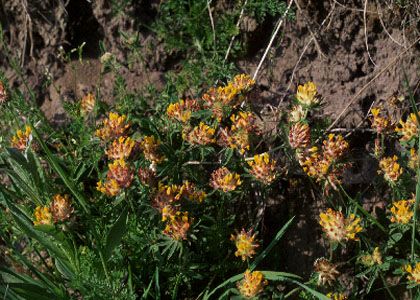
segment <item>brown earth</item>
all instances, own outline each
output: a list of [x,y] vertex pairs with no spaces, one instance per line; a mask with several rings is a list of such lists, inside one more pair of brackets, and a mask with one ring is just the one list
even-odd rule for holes
[[[262,109],[268,104],[282,108],[290,103],[289,95],[295,91],[297,84],[310,80],[316,83],[323,98],[322,118],[334,120],[344,111],[336,126],[345,129],[357,126],[366,127],[366,116],[372,103],[387,101],[394,96],[407,95],[403,82],[407,77],[410,87],[418,94],[420,67],[420,45],[414,43],[418,37],[419,23],[407,27],[401,26],[408,17],[405,12],[390,3],[377,8],[373,0],[364,10],[364,1],[351,0],[347,1],[306,1],[300,0],[295,21],[285,22],[281,36],[275,42],[259,75],[258,83],[261,93],[254,103]],[[71,0],[66,8],[62,1],[46,0],[29,5],[26,1],[9,0],[1,2],[0,19],[3,25],[7,43],[19,59],[16,63],[23,66],[24,76],[37,93],[40,105],[49,119],[54,122],[61,122],[65,119],[61,101],[77,100],[88,91],[92,91],[100,85],[102,100],[112,103],[112,89],[114,78],[110,75],[100,76],[101,70],[98,43],[103,40],[106,48],[119,61],[127,60],[126,41],[120,39],[119,30],[131,35],[137,35],[145,50],[143,62],[131,67],[122,66],[121,73],[129,89],[140,89],[150,83],[163,87],[163,73],[168,70],[168,56],[160,50],[159,43],[150,32],[137,32],[138,22],[150,22],[153,18],[159,1],[141,1],[118,16],[113,16],[107,0],[91,1]],[[320,231],[314,218],[322,206],[315,194],[309,198],[292,192],[289,199],[280,199],[274,195],[265,212],[265,218],[273,222],[285,222],[283,216],[296,215],[297,229],[287,233],[286,239],[291,246],[283,251],[283,260],[288,271],[308,276],[312,269],[313,261],[326,253],[326,246],[319,241]],[[267,44],[273,24],[268,32],[263,33],[253,20],[245,19],[248,30],[255,30],[249,41],[251,50],[248,57],[237,61],[237,65],[246,72],[253,74]],[[375,164],[363,151],[370,136],[361,134],[352,139],[360,164],[347,180],[351,187],[368,182]],[[60,46],[67,50],[73,48],[85,41],[85,59],[82,64],[76,60],[66,61],[58,55]],[[0,52],[0,63],[12,85],[23,90],[22,79],[17,76],[5,52]],[[383,204],[367,196],[365,201],[370,208]],[[52,82],[47,89],[43,88],[48,78]]]

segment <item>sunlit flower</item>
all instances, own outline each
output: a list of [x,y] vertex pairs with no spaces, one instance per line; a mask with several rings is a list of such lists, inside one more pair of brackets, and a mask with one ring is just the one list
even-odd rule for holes
[[221,167],[213,172],[211,175],[211,179],[210,184],[214,189],[220,189],[226,192],[235,190],[242,183],[240,179],[240,175],[239,174],[230,172],[226,167]]
[[35,224],[33,225],[51,225],[52,223],[52,215],[49,208],[50,207],[44,206],[45,207],[37,206],[35,209],[34,215],[35,219],[33,223]]
[[407,118],[406,123],[401,120],[400,120],[399,124],[400,122],[401,127],[397,127],[395,130],[401,135],[400,141],[402,142],[406,142],[412,139],[413,138],[418,136],[418,127],[419,125],[415,114],[411,113]]
[[350,240],[359,240],[355,235],[364,229],[360,226],[361,219],[352,214],[349,217],[345,218],[341,211],[334,211],[330,208],[325,212],[320,214],[320,219],[319,223],[322,227],[323,230],[326,235],[331,241],[338,242]]
[[167,217],[166,222],[167,222],[164,230],[163,233],[168,236],[175,240],[183,240],[187,239],[187,233],[190,228],[192,220],[193,219],[189,218],[188,212],[185,212],[175,211],[175,213],[169,214]]
[[309,146],[310,140],[310,129],[308,125],[309,124],[301,123],[296,123],[291,126],[291,127],[289,131],[289,142],[292,148],[294,149],[305,148]]
[[223,103],[219,101],[217,89],[215,87],[211,87],[207,92],[203,94],[202,99],[204,103],[204,108],[209,109],[212,111],[212,117],[220,122],[224,114],[224,105]]
[[5,89],[4,85],[2,81],[0,81],[0,104],[1,104],[5,102],[6,102],[8,96],[7,94],[6,87]]
[[89,93],[88,94],[84,96],[81,100],[80,104],[81,106],[81,110],[82,114],[86,115],[92,112],[95,106],[95,98],[93,94]]
[[255,84],[255,80],[252,79],[249,75],[245,74],[239,74],[234,77],[232,81],[232,84],[234,87],[242,92],[247,91]]
[[203,202],[207,195],[204,191],[197,189],[197,187],[192,183],[188,181],[184,181],[180,188],[180,191],[183,195],[185,197],[192,201],[195,201],[200,203]]
[[297,101],[302,105],[308,106],[312,106],[318,104],[320,100],[316,97],[317,93],[317,89],[316,85],[312,82],[308,82],[303,85],[299,85],[297,90],[296,97]]
[[122,159],[130,157],[132,151],[135,145],[135,142],[129,137],[119,137],[118,139],[114,140],[107,150],[105,152],[109,159],[115,160]]
[[30,126],[26,125],[25,127],[25,131],[20,130],[20,129],[16,131],[16,135],[12,137],[11,142],[11,147],[15,148],[22,151],[25,150],[28,145],[30,140],[32,139],[32,135],[31,133],[32,131]]
[[107,176],[108,179],[115,179],[120,187],[126,188],[129,187],[133,179],[134,175],[132,170],[123,159],[119,159],[109,164],[109,168]]
[[115,179],[107,179],[104,184],[101,180],[97,184],[97,190],[104,194],[108,196],[116,196],[121,190],[121,188],[118,183]]
[[226,85],[226,86],[217,88],[218,101],[220,101],[223,105],[227,106],[230,105],[234,108],[241,102],[236,97],[241,91],[237,88],[230,82]]
[[348,299],[344,294],[340,293],[331,293],[331,292],[326,295],[329,299],[334,300],[346,300]]
[[411,282],[417,284],[415,285],[419,285],[420,283],[420,262],[417,262],[414,268],[410,265],[405,266],[405,271],[409,274],[407,277]]
[[216,141],[214,137],[215,133],[215,129],[209,126],[202,122],[200,122],[199,126],[194,127],[191,131],[187,131],[183,132],[182,136],[184,140],[185,140],[192,144],[203,145],[207,145],[213,143],[217,142]]
[[189,121],[191,117],[192,112],[197,111],[200,109],[197,100],[190,99],[184,100],[180,99],[178,102],[170,104],[167,109],[167,114],[169,118],[173,118],[183,123],[185,123]]
[[62,222],[69,219],[73,212],[74,212],[74,208],[72,207],[71,202],[69,195],[66,194],[64,195],[57,194],[53,196],[53,200],[50,205],[50,210],[54,219],[54,222]]
[[248,162],[248,163],[251,168],[250,173],[258,180],[265,184],[269,184],[276,179],[276,174],[275,169],[276,161],[271,159],[268,153],[262,153],[264,154],[256,155],[254,156],[253,160]]
[[120,115],[116,113],[110,112],[108,118],[104,119],[102,124],[102,128],[96,130],[96,136],[103,140],[107,140],[116,138],[120,136],[125,135],[124,134],[130,126],[130,124],[126,121],[127,117],[124,115]]
[[255,128],[254,122],[255,124],[255,117],[253,113],[251,112],[240,111],[238,114],[233,114],[229,117],[232,122],[231,130],[233,131],[244,130],[250,132],[256,129]]
[[236,235],[231,235],[231,240],[234,241],[236,246],[237,250],[235,253],[236,258],[237,257],[241,257],[243,262],[244,261],[249,258],[251,258],[256,254],[255,249],[259,246],[255,239],[256,234],[252,234],[252,230],[249,230],[247,233],[243,228],[242,231],[235,236]]
[[412,207],[415,202],[415,200],[402,200],[394,202],[390,210],[392,215],[390,220],[394,223],[406,224],[410,222],[414,214],[414,211]]
[[380,160],[379,165],[379,166],[381,170],[377,172],[380,173],[382,172],[384,174],[384,178],[391,183],[395,183],[403,173],[403,169],[401,167],[397,162],[398,158],[395,154],[393,157],[386,157]]
[[164,158],[159,152],[160,141],[158,140],[153,136],[145,136],[140,143],[140,148],[141,148],[146,159],[151,162],[157,164],[161,162]]
[[246,297],[247,298],[252,298],[256,296],[264,290],[264,288],[268,283],[268,281],[264,279],[263,275],[260,271],[256,271],[252,272],[250,270],[246,270],[244,274],[244,278],[237,285],[237,287],[242,296]]
[[289,118],[288,119],[290,123],[296,123],[300,122],[306,118],[306,112],[302,107],[301,105],[294,105],[292,109],[289,114]]
[[392,129],[393,125],[389,116],[387,114],[385,117],[383,112],[382,114],[382,108],[380,107],[376,107],[371,109],[371,113],[373,117],[373,118],[370,119],[372,124],[371,125],[371,126],[376,132],[380,134],[388,131]]
[[337,265],[334,264],[325,258],[319,258],[315,261],[314,265],[314,269],[318,274],[318,285],[332,285],[337,279],[337,278],[340,274],[340,273],[337,269]]

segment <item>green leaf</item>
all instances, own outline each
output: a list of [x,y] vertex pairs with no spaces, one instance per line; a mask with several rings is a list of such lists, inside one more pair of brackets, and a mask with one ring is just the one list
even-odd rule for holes
[[268,254],[272,249],[279,241],[286,231],[292,222],[294,218],[293,216],[277,233],[273,240],[271,242],[267,247],[267,248],[262,251],[254,260],[249,267],[249,268],[252,272],[257,266]]
[[128,210],[124,209],[120,216],[113,225],[110,230],[107,236],[104,251],[104,259],[107,260],[111,257],[112,253],[112,252],[120,243],[123,237],[127,230]]
[[87,202],[82,193],[80,193],[72,181],[61,167],[59,162],[49,149],[43,140],[40,136],[35,127],[31,125],[32,131],[34,136],[47,156],[47,160],[51,166],[54,170],[60,177],[76,199],[77,199],[79,203],[87,214],[89,213],[89,209],[87,203]]

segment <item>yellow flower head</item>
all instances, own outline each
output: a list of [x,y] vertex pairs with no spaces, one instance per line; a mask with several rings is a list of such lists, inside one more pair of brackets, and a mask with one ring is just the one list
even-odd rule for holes
[[140,143],[140,148],[141,148],[146,159],[150,161],[155,164],[157,164],[163,161],[164,157],[163,156],[159,154],[159,151],[160,141],[158,140],[153,136],[145,136],[141,142]]
[[248,162],[248,163],[251,168],[250,173],[258,180],[265,184],[269,184],[276,179],[276,174],[275,169],[276,161],[271,159],[268,153],[264,153],[259,155],[255,155],[253,160]]
[[290,123],[295,123],[300,122],[306,118],[306,114],[307,114],[306,110],[303,109],[301,105],[294,105],[292,109],[289,114],[289,119],[288,119]]
[[371,109],[371,113],[373,117],[373,118],[370,119],[371,123],[371,127],[378,133],[383,133],[390,130],[393,126],[391,121],[388,115],[384,116],[382,112],[382,107],[375,107]]
[[341,211],[334,211],[330,208],[325,212],[320,214],[320,219],[319,223],[328,238],[332,241],[338,242],[350,240],[359,240],[355,235],[364,229],[360,226],[361,219],[352,214],[347,218],[345,218]]
[[413,208],[412,207],[415,202],[415,200],[399,200],[401,201],[394,202],[393,205],[390,210],[392,215],[391,218],[391,222],[395,223],[406,224],[410,222],[414,214]]
[[167,110],[167,114],[169,118],[172,118],[184,123],[188,122],[190,120],[192,112],[197,111],[200,109],[197,100],[190,99],[184,100],[180,99],[177,103],[173,103],[168,106]]
[[210,185],[215,189],[220,189],[226,192],[235,190],[242,183],[240,179],[240,175],[239,174],[230,172],[226,167],[221,167],[213,172],[211,175],[211,180]]
[[235,253],[236,258],[237,257],[241,257],[243,262],[244,261],[249,258],[251,258],[256,254],[255,249],[260,246],[255,242],[255,238],[256,234],[252,234],[252,229],[247,232],[243,229],[240,233],[235,236],[236,235],[231,235],[231,240],[234,241],[236,246],[237,250]]
[[404,123],[401,119],[399,123],[400,123],[401,127],[397,127],[395,130],[401,135],[400,142],[405,142],[409,141],[413,138],[418,136],[418,127],[419,125],[416,117],[414,113],[411,113],[407,119]]
[[408,167],[416,172],[417,168],[420,168],[420,163],[419,158],[417,152],[414,148],[411,148],[410,151],[410,157],[408,163]]
[[312,82],[308,82],[303,85],[304,86],[300,85],[299,84],[296,96],[298,102],[302,105],[310,107],[319,103],[319,99],[317,98],[316,97],[317,93],[317,89],[316,85]]
[[420,262],[417,262],[414,268],[410,265],[405,266],[405,271],[409,274],[407,278],[413,283],[414,283],[419,286],[420,282]]
[[318,258],[314,263],[314,269],[318,274],[318,285],[332,285],[333,282],[335,282],[340,273],[337,269],[337,266],[328,260],[324,258]]
[[86,115],[92,112],[95,106],[95,102],[96,102],[94,95],[91,93],[89,93],[83,97],[80,104],[81,106],[81,111],[83,115]]
[[37,207],[36,208],[34,214],[35,219],[33,223],[35,224],[33,225],[51,225],[52,223],[52,215],[49,208],[45,206],[43,207],[39,206]]
[[57,194],[53,196],[53,201],[52,201],[50,206],[50,210],[54,219],[54,222],[62,222],[69,219],[71,215],[74,211],[74,209],[71,204],[70,196],[66,194],[64,195]]
[[224,105],[224,106],[228,106],[231,105],[232,107],[236,107],[240,102],[238,98],[236,96],[242,91],[237,88],[230,82],[226,85],[226,86],[217,88],[217,93],[218,99],[216,99]]
[[367,254],[363,255],[359,258],[361,263],[365,266],[370,267],[376,264],[378,265],[382,264],[382,255],[380,251],[379,247],[375,247],[375,248],[372,254]]
[[129,137],[119,137],[119,138],[113,141],[109,148],[105,152],[109,159],[117,160],[120,159],[129,158],[133,149],[135,145],[135,142]]
[[232,81],[232,85],[237,89],[242,92],[246,92],[247,91],[255,84],[255,80],[252,79],[249,75],[245,74],[239,74],[234,77]]
[[116,113],[110,112],[108,118],[104,120],[103,119],[102,128],[96,130],[96,136],[105,141],[121,136],[127,131],[130,126],[130,124],[126,121],[127,117],[124,115],[120,115]]
[[187,240],[187,233],[190,228],[192,221],[189,217],[188,212],[182,212],[174,210],[166,210],[167,215],[165,219],[167,223],[163,232],[166,235],[170,237],[175,240]]
[[244,130],[248,132],[254,131],[255,127],[254,123],[255,121],[255,117],[253,113],[252,112],[248,112],[240,111],[237,115],[233,114],[231,115],[230,119],[232,122],[231,130],[234,131]]
[[128,166],[124,160],[125,159],[118,159],[108,165],[109,167],[108,173],[107,175],[107,179],[112,179],[116,180],[116,181],[120,187],[125,188],[129,187],[134,177],[132,169]]
[[121,188],[118,183],[115,179],[108,179],[110,180],[106,180],[104,184],[101,180],[97,184],[97,190],[104,194],[108,196],[115,196],[120,192]]
[[329,299],[334,300],[346,300],[348,299],[344,294],[340,293],[333,293],[331,292],[326,295]]
[[28,145],[29,142],[32,138],[31,131],[32,133],[31,127],[27,125],[25,127],[25,131],[20,130],[17,130],[16,135],[12,137],[11,143],[11,147],[15,148],[21,151],[25,150]]
[[382,159],[379,163],[380,171],[377,172],[381,172],[384,174],[384,178],[389,182],[391,183],[395,183],[403,173],[403,169],[401,167],[397,162],[398,158],[395,154],[393,157],[386,157]]
[[194,127],[191,131],[188,130],[184,131],[182,136],[184,140],[185,140],[192,144],[202,145],[206,145],[211,144],[216,142],[215,138],[214,137],[215,133],[215,129],[209,126],[202,122],[200,122],[199,126]]
[[247,298],[252,298],[254,297],[263,291],[265,286],[268,284],[268,281],[264,279],[263,275],[260,271],[256,271],[252,272],[250,270],[246,270],[244,274],[244,278],[237,285],[237,287],[242,296],[246,297]]
[[349,146],[348,142],[344,140],[344,138],[340,135],[337,136],[333,134],[329,134],[328,139],[323,141],[323,154],[325,159],[330,161],[334,161],[343,156],[346,151],[348,150]]

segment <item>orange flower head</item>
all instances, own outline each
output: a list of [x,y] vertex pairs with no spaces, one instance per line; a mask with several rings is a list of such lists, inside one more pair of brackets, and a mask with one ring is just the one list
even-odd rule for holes
[[390,210],[392,215],[391,218],[391,223],[407,224],[411,221],[414,214],[414,211],[412,207],[415,202],[414,198],[411,200],[401,200],[393,203],[393,204]]
[[323,154],[325,159],[330,161],[334,161],[343,156],[344,153],[348,150],[349,146],[348,142],[344,140],[344,138],[340,135],[337,136],[333,134],[329,134],[328,139],[323,141]]
[[171,211],[166,218],[167,223],[163,233],[171,238],[175,240],[187,240],[187,234],[190,228],[192,221],[187,212]]
[[347,218],[345,218],[341,211],[334,211],[330,208],[325,212],[320,214],[320,219],[319,223],[329,240],[337,242],[345,241],[350,240],[359,240],[355,235],[364,229],[360,226],[361,219],[352,214]]
[[255,240],[256,234],[252,234],[252,229],[247,232],[243,229],[240,233],[235,236],[236,235],[231,235],[231,240],[235,242],[236,247],[237,251],[235,252],[235,256],[237,257],[241,257],[242,261],[244,261],[249,258],[251,258],[256,254],[255,249],[259,247],[258,243],[255,242]]
[[118,183],[115,179],[109,179],[104,182],[103,184],[100,180],[97,184],[97,190],[106,195],[112,197],[118,195],[118,194],[121,190],[121,188]]
[[106,141],[117,138],[125,134],[128,129],[130,126],[126,119],[127,119],[126,115],[120,115],[116,113],[110,112],[108,118],[104,120],[102,124],[102,128],[96,130],[96,136],[98,136],[101,140]]
[[134,176],[133,173],[132,169],[128,166],[124,160],[125,159],[119,159],[109,164],[109,168],[107,176],[108,179],[115,179],[119,186],[123,188],[127,188],[130,186]]
[[337,269],[337,266],[328,260],[324,258],[319,258],[315,261],[314,265],[314,269],[318,274],[318,285],[332,285],[336,280],[340,273]]
[[178,120],[179,121],[183,123],[187,123],[190,120],[192,112],[197,111],[200,109],[199,105],[197,101],[197,100],[192,99],[182,100],[182,99],[178,101],[178,102],[170,104],[167,109],[167,114],[169,118]]
[[105,152],[108,157],[108,159],[116,160],[129,158],[135,145],[135,142],[129,137],[124,137],[122,136],[117,139],[113,141],[109,148]]
[[44,207],[38,206],[37,206],[34,212],[34,215],[35,219],[33,223],[35,224],[33,225],[52,225],[52,215],[49,208],[45,206]]
[[380,172],[384,174],[384,177],[388,182],[393,183],[397,182],[399,178],[402,174],[403,170],[397,161],[398,157],[395,155],[392,157],[386,157],[380,160],[379,165],[379,166],[381,170],[377,172],[380,173]]
[[11,147],[15,148],[21,151],[24,151],[27,147],[29,143],[29,142],[32,138],[32,131],[30,126],[26,125],[25,127],[25,131],[20,130],[20,129],[16,131],[16,135],[12,137],[11,142]]
[[271,159],[268,153],[264,153],[259,155],[255,155],[253,160],[248,162],[248,163],[251,168],[250,172],[256,179],[265,184],[269,184],[275,180],[276,176],[275,168],[276,162],[276,161]]
[[255,121],[255,117],[253,113],[252,112],[248,112],[240,111],[237,115],[233,114],[231,115],[230,119],[232,122],[231,130],[234,131],[244,130],[248,132],[255,130],[255,124],[254,126]]
[[140,167],[138,171],[138,177],[140,181],[143,185],[150,186],[154,186],[154,185],[156,178],[157,175],[155,171],[149,168],[144,168]]
[[295,149],[303,149],[309,146],[310,142],[310,129],[308,125],[309,124],[301,123],[296,123],[291,126],[289,133],[289,142],[292,148]]
[[165,159],[164,158],[159,152],[160,141],[158,140],[153,136],[145,136],[141,142],[140,143],[140,147],[142,150],[144,155],[147,160],[153,162],[151,163],[157,164],[163,161]]
[[382,107],[376,107],[371,109],[371,113],[373,117],[373,118],[370,119],[372,124],[371,125],[372,128],[379,134],[386,132],[392,129],[393,125],[389,116],[387,114],[385,117],[383,112],[382,114]]
[[226,167],[221,167],[213,172],[211,175],[211,180],[210,185],[215,189],[219,189],[224,191],[225,192],[232,191],[236,189],[237,187],[241,185],[240,175],[239,174],[230,172]]
[[209,126],[202,122],[200,122],[199,126],[194,127],[191,131],[188,130],[184,131],[182,135],[183,139],[187,141],[192,144],[201,145],[206,145],[211,144],[216,142],[215,138],[214,137],[215,133],[215,129]]
[[65,195],[55,194],[57,195],[53,196],[53,200],[50,205],[50,210],[54,219],[54,223],[61,222],[68,220],[74,211],[74,209],[71,204],[71,201],[69,195]]
[[237,287],[242,296],[246,298],[252,298],[263,292],[264,288],[268,283],[268,281],[264,279],[263,275],[260,271],[256,271],[252,272],[250,270],[246,270],[244,274],[244,278],[237,285]]
[[246,91],[250,90],[251,87],[255,85],[255,80],[254,80],[247,74],[240,74],[238,75],[237,75],[233,78],[232,83],[233,87],[237,89],[242,92],[246,92]]

